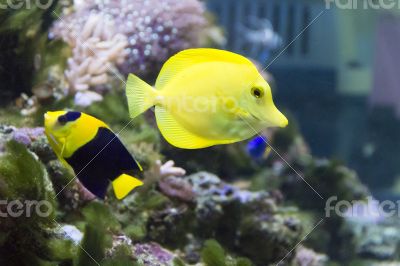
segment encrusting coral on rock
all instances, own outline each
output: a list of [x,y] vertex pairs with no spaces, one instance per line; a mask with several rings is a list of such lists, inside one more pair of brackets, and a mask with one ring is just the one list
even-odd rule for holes
[[326,265],[328,259],[326,255],[316,253],[315,251],[308,249],[303,246],[301,246],[297,248],[295,257],[294,258],[294,266],[322,266]]

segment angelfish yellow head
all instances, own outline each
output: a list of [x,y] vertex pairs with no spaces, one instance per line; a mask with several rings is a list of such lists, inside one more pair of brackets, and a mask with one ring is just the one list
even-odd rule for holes
[[[73,125],[73,121],[69,121],[68,116],[71,112],[63,111],[55,111],[53,112],[49,112],[45,113],[44,117],[45,123],[45,129],[46,133],[52,134],[55,137],[59,138],[63,138],[69,135],[70,132]],[[73,112],[74,113],[79,113],[77,112]]]
[[82,114],[80,112],[64,111],[55,111],[53,112],[49,112],[45,113],[44,117],[45,123],[45,132],[47,136],[52,147],[57,151],[63,146],[66,137],[71,134],[71,132],[75,126],[76,122]]
[[250,85],[246,87],[242,93],[241,102],[242,108],[246,110],[251,116],[252,122],[258,122],[263,125],[269,127],[286,127],[288,124],[288,119],[278,110],[273,101],[272,96],[271,89],[268,83],[263,79],[261,75],[258,75],[257,81]]

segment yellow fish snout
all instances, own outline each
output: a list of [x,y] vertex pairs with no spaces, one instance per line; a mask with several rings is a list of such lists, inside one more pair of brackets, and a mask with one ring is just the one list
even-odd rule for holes
[[280,112],[273,104],[271,107],[267,109],[264,113],[264,120],[267,122],[268,126],[277,127],[286,127],[288,124],[288,120],[285,115]]
[[278,115],[277,113],[278,118],[277,119],[277,123],[279,127],[286,127],[288,124],[288,120],[285,115],[284,115],[277,109],[278,111]]

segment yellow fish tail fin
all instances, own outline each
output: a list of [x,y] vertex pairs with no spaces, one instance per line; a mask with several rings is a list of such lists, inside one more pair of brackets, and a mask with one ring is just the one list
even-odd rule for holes
[[143,113],[148,109],[155,105],[155,100],[157,92],[153,87],[142,80],[138,77],[132,74],[130,74],[127,81],[126,94],[128,101],[129,110],[131,118],[134,118],[139,115]]
[[126,174],[122,174],[114,180],[112,182],[113,187],[115,195],[119,200],[123,199],[125,197],[135,188],[143,185],[142,181],[132,176]]

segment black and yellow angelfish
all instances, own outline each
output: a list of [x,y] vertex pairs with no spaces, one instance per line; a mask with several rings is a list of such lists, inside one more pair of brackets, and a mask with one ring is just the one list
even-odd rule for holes
[[51,146],[61,161],[66,165],[71,167],[82,184],[92,193],[98,197],[104,199],[109,183],[111,182],[117,199],[121,199],[128,195],[130,191],[139,186],[143,185],[143,182],[137,178],[130,175],[130,173],[138,170],[142,171],[141,167],[128,151],[119,139],[105,123],[91,116],[84,113],[71,111],[56,111],[45,113],[45,133]]

